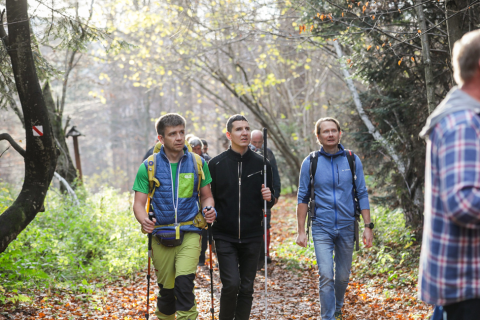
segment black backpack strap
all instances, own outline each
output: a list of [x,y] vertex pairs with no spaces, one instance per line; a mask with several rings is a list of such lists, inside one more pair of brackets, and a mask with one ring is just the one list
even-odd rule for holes
[[316,208],[314,188],[314,179],[317,167],[318,159],[318,154],[316,151],[310,153],[309,157],[310,163],[309,172],[310,178],[309,176],[310,192],[310,200],[308,205],[307,216],[307,225],[306,229],[307,239],[307,246],[309,241],[310,228],[312,221],[315,217],[315,208]]
[[310,193],[311,191],[310,197],[310,201],[315,200],[314,187],[314,179],[316,172],[318,160],[318,156],[317,151],[315,151],[310,153],[310,171],[309,169],[310,177]]
[[357,195],[356,182],[356,172],[355,155],[353,151],[345,149],[346,155],[348,161],[352,176],[352,181],[354,196],[354,205],[355,227],[354,236],[355,234],[356,249],[358,252],[359,248],[359,227],[360,215],[361,213],[358,199]]
[[346,155],[349,165],[352,175],[352,182],[354,190],[355,196],[356,198],[356,183],[355,185],[356,177],[356,173],[355,156],[354,152],[350,150],[346,149],[345,148]]

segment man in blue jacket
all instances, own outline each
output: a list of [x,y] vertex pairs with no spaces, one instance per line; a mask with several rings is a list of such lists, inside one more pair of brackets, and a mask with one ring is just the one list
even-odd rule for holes
[[[312,222],[312,233],[320,278],[319,288],[322,320],[343,319],[341,309],[343,305],[345,292],[348,284],[354,245],[354,228],[355,216],[354,191],[352,179],[352,174],[344,148],[340,143],[341,129],[338,120],[331,118],[323,118],[318,120],[315,126],[315,130],[321,149],[317,153],[318,160],[316,172],[314,179],[314,191],[316,204],[315,213],[315,218]],[[303,247],[307,247],[307,236],[305,230],[305,222],[311,193],[310,188],[310,157],[306,157],[302,164],[298,192],[297,219],[297,244]],[[363,236],[363,242],[367,248],[372,247],[373,233],[373,224],[370,220],[370,215],[368,195],[363,172],[363,167],[359,158],[355,154],[356,181],[357,197],[365,225]]]
[[[140,165],[133,187],[135,193],[133,209],[136,218],[141,225],[144,232],[153,234],[154,240],[152,244],[152,258],[160,291],[157,298],[157,309],[155,313],[160,320],[175,320],[175,313],[177,320],[193,320],[197,318],[197,313],[194,291],[194,280],[200,253],[202,225],[198,222],[202,211],[207,223],[212,223],[216,216],[213,199],[210,187],[211,178],[207,163],[202,159],[202,166],[203,175],[198,174],[199,170],[194,154],[188,150],[185,144],[185,119],[178,114],[171,113],[160,117],[156,124],[156,129],[159,141],[163,144],[160,151]],[[155,218],[151,222],[145,209],[150,190],[148,172],[154,169],[154,177],[160,182],[151,195],[151,205]]]

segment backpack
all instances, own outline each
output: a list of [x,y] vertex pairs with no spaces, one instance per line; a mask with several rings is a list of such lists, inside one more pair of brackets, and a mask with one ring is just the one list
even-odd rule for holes
[[[153,154],[147,158],[147,167],[149,183],[149,192],[148,194],[149,198],[152,198],[156,188],[160,187],[160,182],[155,177],[156,159],[155,155],[159,152],[162,146],[162,142],[158,142],[154,148]],[[186,140],[185,145],[187,146],[188,150],[192,155],[196,162],[196,165],[194,165],[195,173],[198,177],[198,182],[197,191],[200,191],[201,180],[205,179],[205,175],[203,171],[203,165],[202,158],[197,154],[192,152],[191,147]]]
[[[152,199],[156,188],[160,187],[160,181],[155,177],[156,159],[156,154],[161,150],[162,145],[159,141],[155,146],[154,150],[152,155],[147,158],[147,169],[149,182],[148,205],[149,206],[151,202],[150,199]],[[205,174],[203,170],[203,162],[201,157],[197,154],[191,151],[191,147],[186,140],[185,144],[192,155],[192,159],[195,159],[194,167],[195,173],[198,177],[198,181],[197,190],[200,196],[200,191],[201,181],[205,179]],[[182,222],[178,225],[190,225],[192,224],[198,228],[203,229],[207,225],[206,221],[201,212],[199,212],[196,216],[193,221]],[[155,227],[156,228],[168,226],[174,226],[172,225],[160,225]],[[177,233],[178,235],[179,228]],[[151,208],[149,208],[150,212]]]
[[[356,250],[359,251],[359,228],[358,224],[360,217],[361,212],[357,195],[356,184],[355,185],[356,178],[356,174],[355,155],[353,151],[345,149],[346,156],[347,158],[352,175],[352,182],[354,194],[355,226],[355,230],[354,232],[355,236],[354,240],[356,243]],[[310,153],[309,157],[310,159],[310,166],[309,170],[310,178],[310,187],[311,191],[307,214],[308,214],[307,229],[307,237],[309,237],[309,231],[312,221],[315,217],[316,213],[315,212],[316,206],[314,190],[314,179],[316,172],[318,160],[317,151],[315,151]]]

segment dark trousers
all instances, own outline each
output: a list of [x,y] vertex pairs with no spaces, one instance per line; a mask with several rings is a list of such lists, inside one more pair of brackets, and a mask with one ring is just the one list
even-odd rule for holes
[[254,289],[254,283],[257,267],[257,263],[261,250],[262,242],[240,243],[234,243],[222,240],[216,240],[215,243],[219,265],[220,275],[223,287],[221,291],[219,320],[248,320],[250,315],[252,305]]
[[208,244],[208,240],[207,229],[203,229],[202,232],[202,243],[201,250],[199,258],[199,264],[201,264],[205,263],[205,255]]
[[446,320],[470,320],[479,319],[480,315],[480,299],[475,299],[467,300],[456,303],[442,307],[447,316]]

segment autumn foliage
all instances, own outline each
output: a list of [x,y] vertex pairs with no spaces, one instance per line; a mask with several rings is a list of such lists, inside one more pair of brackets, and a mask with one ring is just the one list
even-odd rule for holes
[[[128,274],[119,274],[111,280],[101,276],[88,280],[79,280],[76,289],[32,286],[24,291],[14,290],[0,293],[4,301],[0,305],[0,319],[120,319],[124,320],[144,319],[146,300],[146,269]],[[268,265],[268,275],[269,309],[270,319],[317,319],[320,314],[318,291],[318,276],[314,260],[309,252],[299,253],[299,247],[293,245],[295,234],[295,198],[282,198],[273,210],[272,253],[273,263]],[[416,299],[416,283],[411,281],[401,282],[387,271],[374,267],[380,247],[366,250],[355,256],[355,260],[343,310],[345,319],[425,319],[431,308]],[[195,289],[199,319],[210,320],[210,276],[207,267],[198,267]],[[251,319],[264,319],[264,271],[257,273],[254,302]],[[218,316],[221,284],[216,266],[214,271],[215,305],[216,319]],[[417,269],[403,261],[393,269],[404,278],[406,274],[417,274]],[[158,289],[155,284],[150,291],[150,311],[155,308],[156,293]],[[370,263],[370,270],[379,274],[365,273],[363,261],[367,259]],[[407,248],[417,255],[420,246],[413,244]],[[139,264],[146,265],[146,251]],[[392,259],[397,259],[393,253]],[[138,226],[132,225],[133,230]]]

